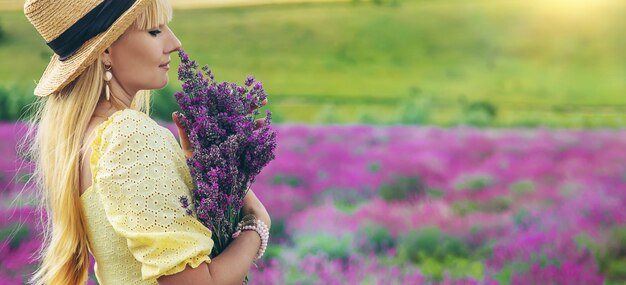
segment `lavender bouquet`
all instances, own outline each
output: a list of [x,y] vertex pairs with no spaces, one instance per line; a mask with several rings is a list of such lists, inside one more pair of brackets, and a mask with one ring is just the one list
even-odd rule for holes
[[[219,255],[232,240],[231,236],[242,216],[243,199],[255,178],[268,163],[275,158],[276,134],[270,126],[271,112],[267,110],[265,124],[257,130],[254,129],[254,121],[259,113],[256,109],[250,114],[250,110],[267,98],[261,82],[256,82],[253,76],[248,76],[243,86],[228,82],[216,83],[211,69],[204,65],[200,71],[196,62],[190,59],[183,50],[179,50],[181,64],[178,70],[178,79],[183,81],[182,87],[183,91],[174,94],[183,116],[179,119],[189,138],[193,151],[192,156],[186,160],[196,186],[192,191],[198,219],[213,232],[214,247],[211,253],[212,257]],[[181,206],[187,209],[187,214],[192,214],[188,199],[181,197]]]

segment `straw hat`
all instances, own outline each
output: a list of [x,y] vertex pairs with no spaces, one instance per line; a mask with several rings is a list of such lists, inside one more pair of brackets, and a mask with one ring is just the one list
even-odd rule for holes
[[[61,45],[68,41],[73,41],[77,49],[73,52],[65,53],[66,59],[55,52],[37,85],[33,94],[39,96],[47,96],[60,90],[77,77],[105,51],[133,22],[151,0],[82,0],[78,1],[70,0],[27,0],[24,5],[24,13],[30,22],[49,45],[58,39],[62,40]],[[87,36],[86,41],[77,40],[75,36],[92,27],[92,23],[104,17],[111,17],[110,9],[117,9],[121,16],[110,19],[114,23],[102,27],[103,31],[92,37]]]

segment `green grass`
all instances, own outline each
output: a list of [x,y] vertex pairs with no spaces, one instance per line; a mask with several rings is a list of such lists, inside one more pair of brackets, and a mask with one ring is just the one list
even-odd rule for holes
[[[542,125],[566,127],[589,126],[623,126],[626,122],[626,36],[626,2],[614,1],[583,7],[562,3],[562,7],[550,7],[538,1],[435,1],[403,1],[398,5],[375,5],[368,1],[353,3],[293,4],[176,11],[171,26],[191,56],[213,68],[217,80],[242,83],[246,75],[253,74],[262,81],[270,97],[269,107],[281,121],[336,123],[366,121],[385,123],[397,122],[402,109],[413,97],[426,102],[413,111],[428,113],[425,123],[448,125],[466,121],[465,105],[477,101],[490,102],[497,110],[497,116],[486,124],[496,126],[531,126]],[[32,89],[46,65],[50,52],[21,12],[0,12],[0,24],[7,38],[0,46],[0,86],[25,86]],[[180,84],[171,70],[171,84],[175,90]]]

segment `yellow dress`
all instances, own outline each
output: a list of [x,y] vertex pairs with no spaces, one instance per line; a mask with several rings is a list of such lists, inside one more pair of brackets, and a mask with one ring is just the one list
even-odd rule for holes
[[[80,196],[86,219],[90,252],[96,260],[95,271],[98,282],[103,285],[116,284],[157,284],[156,278],[177,273],[183,270],[188,263],[194,269],[203,262],[211,262],[209,255],[213,246],[212,232],[198,221],[191,201],[193,182],[181,148],[171,132],[158,124],[143,112],[131,109],[124,109],[116,112],[96,127],[90,160],[92,175],[92,185]],[[179,201],[182,196],[187,197],[193,213],[189,216]]]

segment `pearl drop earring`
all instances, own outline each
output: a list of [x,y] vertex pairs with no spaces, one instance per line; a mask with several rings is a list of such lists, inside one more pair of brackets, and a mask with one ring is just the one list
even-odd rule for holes
[[110,88],[108,83],[112,78],[112,74],[110,70],[111,70],[111,65],[105,65],[105,70],[104,77],[105,82],[106,98],[108,102],[110,99]]

